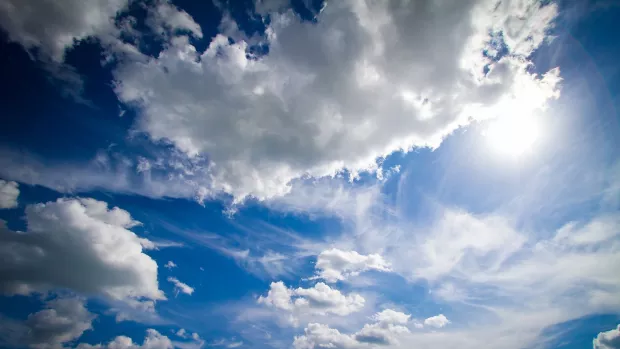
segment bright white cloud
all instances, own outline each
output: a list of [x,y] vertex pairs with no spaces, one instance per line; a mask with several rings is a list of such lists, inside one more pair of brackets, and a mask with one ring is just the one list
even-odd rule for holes
[[[406,218],[392,217],[389,222],[378,216],[370,215],[353,237],[345,235],[335,243],[361,250],[376,249],[384,251],[392,263],[393,271],[411,280],[428,282],[432,291],[428,296],[434,301],[451,305],[458,309],[466,309],[468,317],[477,319],[478,323],[465,326],[445,326],[449,320],[440,314],[420,323],[413,322],[413,327],[444,327],[443,331],[417,331],[403,336],[402,342],[409,347],[425,347],[433,345],[448,348],[458,343],[451,339],[457,337],[462,348],[474,348],[485,346],[515,348],[541,341],[539,329],[599,312],[620,311],[620,300],[616,297],[620,289],[620,280],[613,266],[620,265],[620,224],[614,212],[593,217],[589,220],[569,222],[551,231],[535,232],[517,228],[515,220],[493,213],[476,215],[453,209],[439,209],[434,222],[420,226],[409,224]],[[491,344],[476,339],[494,337]],[[507,331],[515,335],[504,336]]]
[[593,341],[593,349],[616,349],[620,348],[620,325],[616,328],[608,331],[599,333]]
[[406,324],[409,320],[411,316],[407,314],[390,309],[386,309],[378,313],[373,316],[373,320],[380,323],[402,324]]
[[436,328],[441,328],[445,326],[451,322],[442,314],[438,314],[440,315],[433,316],[425,319],[424,321],[424,325]]
[[134,343],[132,339],[126,336],[118,336],[113,340],[106,344],[98,344],[94,345],[81,343],[77,346],[77,349],[173,349],[174,347],[173,342],[166,336],[153,329],[148,329],[147,334],[142,344]]
[[[287,193],[291,180],[307,175],[317,177],[332,175],[344,168],[354,172],[376,169],[376,159],[401,149],[408,150],[417,146],[438,146],[442,138],[461,125],[467,124],[470,117],[481,119],[505,113],[528,113],[545,106],[548,99],[557,97],[558,71],[550,71],[543,80],[527,72],[527,56],[540,45],[556,13],[555,4],[541,7],[538,2],[507,1],[498,7],[494,0],[450,3],[435,2],[424,7],[410,2],[329,2],[319,15],[317,23],[306,23],[290,12],[274,14],[263,40],[269,47],[269,54],[263,57],[248,57],[249,43],[240,39],[231,44],[226,36],[216,35],[205,52],[200,52],[183,36],[173,38],[163,54],[145,61],[127,61],[115,71],[116,91],[122,102],[138,106],[142,111],[137,127],[155,140],[168,140],[190,156],[205,155],[210,159],[208,191],[225,191],[240,199],[247,195],[268,198]],[[489,32],[503,33],[509,55],[496,62],[484,57],[482,51],[494,48]],[[491,68],[488,75],[483,74],[484,66]]]
[[[330,2],[318,15],[316,24],[303,22],[290,11],[272,15],[266,34],[243,41],[243,34],[225,31],[237,39],[232,45],[222,33],[214,38],[205,52],[197,52],[183,32],[201,38],[201,29],[189,15],[166,0],[154,1],[148,11],[147,25],[170,43],[157,58],[142,56],[136,48],[118,40],[118,34],[137,35],[131,23],[115,28],[112,19],[118,11],[126,7],[126,0],[107,2],[93,0],[71,4],[56,4],[19,6],[14,0],[3,0],[10,36],[27,47],[40,47],[59,60],[66,47],[87,36],[96,35],[110,54],[120,54],[121,62],[115,72],[116,91],[121,101],[139,107],[141,116],[135,128],[147,133],[152,139],[169,141],[192,159],[208,159],[208,164],[185,169],[191,179],[181,174],[182,180],[165,182],[168,177],[152,178],[144,170],[144,185],[134,186],[126,173],[88,171],[82,168],[69,168],[80,186],[93,187],[158,196],[202,198],[223,191],[240,200],[248,195],[264,198],[279,197],[290,190],[291,181],[297,178],[331,176],[346,168],[354,176],[361,171],[377,171],[377,158],[402,150],[420,146],[438,146],[444,136],[473,119],[482,119],[505,114],[532,114],[558,95],[559,72],[553,69],[543,78],[529,74],[527,56],[542,43],[557,11],[555,4],[542,6],[536,1],[503,1],[500,7],[492,0],[450,3],[435,3],[422,7],[409,2],[384,3]],[[269,45],[269,54],[263,57],[248,57],[247,52],[256,41]],[[256,6],[262,14],[282,8],[282,1],[262,1]],[[502,37],[509,55],[501,59],[484,57],[481,52],[498,53]],[[221,28],[237,28],[227,15]],[[58,18],[53,31],[40,31]],[[37,178],[46,185],[60,185],[47,178]],[[66,182],[66,176],[55,176],[59,181]],[[47,16],[59,12],[64,16]]]
[[342,294],[339,290],[334,289],[327,285],[319,282],[312,287],[307,289],[301,288],[294,289],[286,287],[282,281],[277,282],[272,282],[267,295],[258,297],[258,303],[267,305],[272,307],[290,312],[294,315],[305,314],[331,314],[345,316],[361,310],[364,306],[365,300],[361,295],[354,293],[346,295]]
[[20,193],[18,183],[11,181],[7,181],[0,179],[0,209],[4,209],[13,208],[17,207],[18,205],[17,199]]
[[188,295],[192,295],[195,289],[186,284],[178,280],[177,278],[173,277],[169,277],[166,279],[174,285],[175,293],[177,296],[179,293],[183,293]]
[[311,323],[305,328],[304,335],[295,337],[293,346],[297,349],[330,348],[366,348],[370,346],[397,344],[400,336],[409,333],[409,329],[405,326],[410,316],[409,315],[388,309],[380,313],[376,314],[373,318],[376,322],[370,324],[366,324],[360,331],[350,335],[344,334],[337,330],[323,324]]
[[139,237],[128,229],[140,223],[131,218],[128,212],[116,207],[109,209],[106,203],[92,199],[79,198],[77,199],[58,199],[57,201],[26,206],[27,232],[14,232],[4,226],[0,226],[0,255],[3,261],[0,267],[1,291],[8,294],[29,294],[33,292],[42,292],[58,288],[64,288],[83,293],[108,296],[112,299],[133,303],[148,299],[153,300],[161,300],[166,299],[158,287],[156,262],[142,251],[153,244],[149,241]]
[[65,343],[70,342],[78,338],[86,331],[92,329],[92,322],[96,316],[87,310],[82,299],[74,298],[59,298],[47,302],[44,309],[29,315],[25,321],[20,321],[0,316],[0,343],[12,347],[28,347],[36,349],[50,349],[61,348]]
[[169,261],[163,266],[168,269],[176,268],[177,266],[173,261]]
[[383,259],[383,257],[377,254],[362,255],[355,251],[345,251],[334,248],[324,251],[319,254],[315,266],[317,270],[316,278],[324,279],[327,282],[333,283],[340,280],[344,280],[349,277],[358,275],[362,272],[371,270],[388,272],[392,270],[390,264]]

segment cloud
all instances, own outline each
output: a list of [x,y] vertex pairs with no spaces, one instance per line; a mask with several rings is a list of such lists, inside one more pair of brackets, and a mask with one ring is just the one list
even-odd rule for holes
[[159,290],[157,280],[157,263],[142,251],[152,245],[150,241],[139,237],[128,229],[140,223],[131,218],[129,213],[117,207],[109,209],[105,202],[84,198],[60,199],[56,201],[27,206],[25,212],[28,229],[25,233],[12,231],[4,226],[0,226],[0,252],[3,262],[0,266],[0,291],[6,294],[30,294],[34,292],[43,292],[57,288],[66,288],[81,293],[106,296],[113,300],[121,300],[132,304],[143,300],[165,300],[163,292]]
[[79,338],[86,331],[92,329],[92,322],[96,316],[87,310],[83,300],[78,298],[58,298],[47,302],[44,309],[29,315],[25,321],[20,321],[0,316],[0,343],[13,347],[28,347],[36,349],[43,349],[62,348],[64,344]]
[[373,320],[374,320],[380,323],[402,324],[406,324],[410,319],[410,315],[390,309],[386,309],[378,313],[373,316]]
[[230,341],[225,339],[221,339],[216,341],[209,344],[208,345],[208,346],[213,347],[220,347],[233,348],[237,348],[243,345],[245,343],[242,341]]
[[351,335],[344,334],[337,330],[323,324],[311,323],[304,329],[304,335],[295,337],[293,345],[296,349],[331,348],[365,348],[369,346],[397,344],[399,336],[409,333],[409,329],[405,326],[409,319],[409,315],[388,309],[376,314],[373,318],[375,322],[370,324],[366,324],[361,330]]
[[[136,20],[127,14],[131,0],[113,0],[109,1],[91,0],[72,0],[60,2],[43,2],[36,0],[1,0],[0,5],[0,25],[8,34],[9,40],[18,43],[30,54],[31,58],[37,60],[50,76],[62,82],[61,92],[79,102],[90,103],[82,98],[84,82],[73,66],[65,64],[65,53],[79,42],[94,38],[106,49],[107,61],[114,54],[119,58],[127,58],[140,59],[139,49],[124,41],[130,37],[139,47],[141,36],[132,26]],[[180,31],[201,38],[202,34],[200,28],[187,13],[179,9],[168,0],[157,0],[150,3],[152,7],[147,11],[146,23],[155,34],[166,37],[172,33]]]
[[135,194],[153,198],[167,197],[172,198],[189,198],[201,201],[206,198],[206,190],[202,184],[206,175],[201,169],[202,163],[195,161],[190,161],[184,156],[173,153],[166,153],[166,159],[159,157],[151,164],[152,168],[139,173],[134,168],[141,158],[133,159],[111,151],[100,152],[90,161],[83,163],[69,161],[55,164],[47,159],[37,157],[32,154],[7,148],[0,148],[0,175],[5,178],[15,180],[32,185],[40,185],[64,193],[72,194],[100,189],[121,193]]
[[203,347],[205,343],[203,339],[195,332],[191,333],[191,334],[184,329],[182,328],[176,332],[176,335],[182,338],[187,339],[191,339],[191,341],[180,342],[178,341],[174,341],[173,344],[175,348],[186,349],[199,349]]
[[383,257],[377,254],[362,255],[354,251],[345,251],[334,248],[323,251],[318,255],[315,267],[318,270],[315,278],[324,279],[326,282],[333,283],[340,280],[344,280],[352,276],[357,276],[362,272],[371,270],[387,272],[391,271],[391,267],[389,263],[384,260]]
[[90,0],[84,1],[78,0],[58,2],[42,2],[35,0],[2,0],[0,4],[0,22],[9,35],[9,39],[20,44],[28,50],[37,49],[44,55],[57,62],[63,62],[65,49],[74,45],[75,42],[91,36],[99,36],[107,34],[115,30],[113,19],[117,12],[125,8],[129,0],[118,0],[106,1]]
[[[97,37],[111,56],[117,55],[120,63],[114,73],[117,96],[125,103],[140,109],[136,130],[146,132],[152,140],[169,142],[198,165],[172,171],[170,175],[145,170],[157,162],[148,159],[149,166],[139,166],[143,179],[122,166],[104,171],[88,166],[43,166],[29,163],[36,171],[27,171],[12,163],[2,172],[11,178],[43,185],[75,190],[96,188],[147,195],[203,199],[221,192],[233,195],[237,202],[250,195],[261,199],[279,197],[288,192],[297,178],[332,176],[346,169],[353,179],[361,171],[380,171],[377,160],[394,152],[422,146],[437,147],[445,136],[472,119],[483,119],[506,113],[530,114],[558,96],[559,72],[553,69],[543,77],[530,74],[528,55],[543,42],[557,11],[556,4],[504,2],[499,6],[488,0],[419,6],[412,3],[328,3],[317,16],[317,25],[304,22],[289,10],[273,15],[264,35],[243,41],[241,33],[227,33],[236,38],[232,43],[221,33],[214,38],[205,52],[198,52],[186,35],[201,37],[202,31],[189,15],[165,0],[151,2],[146,18],[147,26],[168,42],[159,57],[143,56],[137,48],[117,39],[137,31],[130,25],[111,28],[113,15],[126,6],[126,1],[118,0],[107,5],[48,5],[68,16],[67,26],[93,11],[97,24],[85,23],[86,29],[61,29],[62,34],[31,32],[32,45],[59,52],[87,34]],[[28,18],[45,28],[40,11],[29,12],[7,0],[16,18]],[[281,8],[283,3],[267,1],[256,4],[261,14]],[[257,57],[250,53],[256,43],[269,46],[269,54]],[[226,14],[221,27],[235,27]],[[18,27],[8,29],[17,39],[23,31]],[[308,38],[303,46],[297,38]]]
[[[230,193],[239,200],[250,194],[261,199],[279,196],[289,191],[291,180],[308,176],[316,177],[331,176],[345,169],[354,174],[361,171],[374,171],[377,167],[376,160],[393,152],[423,146],[437,147],[444,137],[473,118],[482,119],[504,112],[527,113],[545,106],[548,99],[557,97],[558,71],[551,71],[542,79],[527,72],[527,56],[542,43],[557,11],[555,4],[544,6],[533,2],[527,6],[512,1],[498,6],[491,0],[417,6],[413,3],[328,3],[317,17],[317,23],[302,22],[293,12],[274,13],[260,44],[269,45],[269,54],[259,57],[251,55],[252,40],[231,42],[222,34],[215,35],[206,51],[200,52],[183,36],[174,37],[162,54],[147,61],[126,61],[114,72],[117,96],[124,103],[138,107],[141,112],[136,127],[155,141],[169,141],[189,156],[209,156],[209,191]],[[497,45],[489,33],[502,33],[508,55],[501,57],[484,57],[483,52],[490,52]]]
[[346,295],[335,289],[323,283],[318,283],[312,287],[307,289],[301,288],[294,289],[286,287],[282,281],[271,283],[267,296],[260,296],[257,303],[266,305],[293,313],[294,315],[303,314],[332,314],[341,316],[345,316],[361,310],[364,306],[365,300],[361,295],[353,293]]
[[147,25],[149,25],[153,31],[163,37],[179,31],[185,31],[190,33],[197,38],[202,38],[203,34],[200,27],[188,13],[176,7],[168,0],[158,0],[153,6],[149,7],[149,12],[147,18]]
[[593,349],[616,349],[620,348],[620,325],[616,328],[608,331],[599,333],[593,341]]
[[153,329],[148,329],[147,334],[142,344],[134,343],[132,339],[126,336],[118,336],[113,340],[106,344],[98,344],[94,345],[81,343],[77,346],[77,349],[173,349],[174,347],[173,342],[166,336]]
[[188,295],[192,295],[195,289],[186,284],[178,280],[177,278],[173,277],[169,277],[166,279],[170,282],[174,284],[175,294],[176,295],[180,294],[178,293],[180,292]]
[[6,181],[0,179],[0,209],[4,209],[13,208],[17,207],[18,205],[17,199],[20,193],[17,183],[12,181]]
[[[592,314],[620,310],[620,303],[616,295],[620,292],[620,283],[613,266],[620,264],[620,224],[614,211],[598,213],[586,219],[555,223],[556,227],[535,230],[529,225],[524,226],[505,212],[474,214],[455,208],[436,207],[429,221],[421,224],[409,221],[407,216],[392,216],[388,219],[369,213],[369,219],[361,221],[362,226],[331,243],[362,251],[379,250],[390,260],[394,272],[414,282],[428,283],[431,292],[424,299],[466,314],[477,321],[463,326],[448,326],[442,331],[418,331],[403,336],[401,341],[411,347],[425,347],[441,343],[441,348],[456,345],[452,338],[458,338],[462,348],[486,346],[515,348],[541,341],[539,329]],[[425,327],[440,326],[449,320],[439,315],[426,320]],[[490,344],[476,338],[487,338],[497,336]],[[414,321],[413,326],[420,329],[422,324]],[[515,333],[507,336],[501,335],[508,332]]]
[[176,268],[177,266],[173,261],[169,261],[163,266],[168,269]]
[[433,316],[425,319],[424,321],[424,325],[436,328],[441,328],[445,326],[451,322],[442,314],[438,314],[440,315]]
[[92,37],[96,37],[103,41],[117,40],[118,31],[114,24],[114,16],[128,5],[128,0],[113,0],[109,1],[89,0],[82,1],[78,0],[43,2],[36,0],[1,0],[0,5],[0,26],[8,33],[8,39],[21,45],[29,54],[31,58],[39,61],[43,69],[47,71],[48,75],[55,78],[52,82],[62,81],[59,89],[64,95],[72,97],[75,101],[88,103],[81,96],[84,85],[83,79],[74,68],[64,63],[65,52],[69,48],[73,47],[75,43]]
[[314,249],[310,250],[309,246],[310,242],[294,232],[269,224],[262,220],[250,219],[250,222],[235,217],[231,222],[235,228],[235,233],[217,234],[207,231],[193,229],[181,228],[176,223],[160,222],[161,226],[170,232],[188,240],[195,245],[200,245],[208,248],[228,258],[232,259],[243,269],[263,279],[272,280],[283,276],[290,277],[295,273],[297,267],[308,258],[315,256],[318,252]]

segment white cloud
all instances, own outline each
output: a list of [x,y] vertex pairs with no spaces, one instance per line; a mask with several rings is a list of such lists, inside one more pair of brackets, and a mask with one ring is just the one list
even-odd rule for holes
[[86,331],[92,329],[92,322],[96,316],[87,310],[82,299],[74,298],[57,298],[46,303],[45,309],[29,315],[25,321],[20,321],[0,316],[0,343],[12,347],[28,347],[38,349],[46,349],[61,348],[65,343],[70,342],[78,338]]
[[[131,25],[136,21],[127,15],[128,5],[133,1],[127,0],[74,0],[62,1],[16,0],[1,0],[0,5],[0,25],[8,34],[9,40],[18,43],[24,47],[33,59],[37,59],[49,75],[62,82],[61,92],[72,97],[79,102],[90,103],[82,98],[83,80],[74,67],[65,64],[65,52],[79,42],[91,38],[96,38],[107,51],[107,59],[111,59],[111,54],[117,54],[119,58],[141,59],[138,48],[124,42],[120,38],[123,31],[126,37],[136,36],[135,41],[139,43],[141,35]],[[171,33],[182,31],[202,38],[201,29],[186,12],[180,10],[168,0],[158,0],[151,3],[146,20],[147,26],[158,35],[166,37]],[[118,25],[116,23],[117,16],[121,16]]]
[[410,319],[410,315],[390,309],[386,309],[378,313],[373,316],[373,320],[380,323],[402,324],[406,324]]
[[616,328],[608,331],[599,333],[593,341],[593,349],[616,349],[620,348],[620,325]]
[[[222,34],[215,37],[206,52],[197,52],[183,32],[201,38],[202,31],[189,15],[166,0],[154,1],[148,10],[147,25],[170,43],[158,58],[143,56],[137,48],[118,40],[119,33],[136,34],[130,20],[115,28],[113,17],[127,6],[127,0],[104,1],[94,0],[39,6],[33,1],[2,0],[0,11],[10,38],[28,48],[38,48],[56,61],[62,61],[64,50],[85,37],[96,36],[108,52],[121,58],[115,74],[117,96],[127,104],[137,105],[141,112],[136,128],[149,134],[152,140],[168,140],[188,156],[209,160],[195,174],[198,178],[166,181],[167,176],[152,178],[142,165],[143,183],[137,186],[130,174],[84,168],[51,168],[52,178],[43,173],[33,179],[30,171],[10,169],[12,179],[24,176],[48,186],[97,187],[152,196],[203,198],[223,191],[240,200],[249,194],[261,198],[274,198],[289,191],[292,179],[331,176],[346,168],[354,178],[359,171],[378,170],[377,157],[420,146],[438,146],[443,137],[470,120],[490,117],[507,112],[528,114],[545,106],[548,99],[557,97],[558,71],[550,71],[543,80],[527,72],[527,56],[541,44],[557,10],[554,4],[541,7],[538,2],[505,1],[498,7],[490,0],[429,5],[419,9],[411,3],[329,3],[318,15],[316,24],[304,23],[290,11],[273,15],[265,36],[231,43]],[[496,62],[481,55],[497,48],[497,34],[492,41],[489,32],[502,34],[510,54]],[[269,45],[268,56],[246,58],[247,48],[257,40]],[[281,9],[283,1],[267,1],[256,4],[261,13]],[[68,180],[65,169],[75,174]],[[222,27],[234,27],[233,23],[223,23]],[[307,38],[301,46],[299,37]]]
[[[354,1],[327,4],[314,24],[302,22],[292,12],[274,14],[263,41],[269,45],[269,55],[247,58],[248,42],[240,41],[230,44],[227,37],[217,35],[205,52],[197,52],[185,37],[175,37],[161,55],[146,62],[127,61],[115,71],[116,91],[121,101],[140,107],[142,114],[136,128],[149,134],[153,140],[169,140],[179,149],[190,155],[207,155],[210,160],[208,190],[227,192],[240,199],[247,195],[268,198],[286,193],[291,180],[307,175],[317,177],[333,175],[344,168],[355,172],[376,169],[376,159],[401,149],[408,150],[416,146],[438,146],[442,138],[459,126],[468,123],[469,117],[484,118],[503,113],[529,113],[546,105],[547,99],[557,97],[557,71],[550,72],[542,81],[526,72],[527,56],[540,45],[556,12],[555,4],[542,7],[536,2],[504,2],[496,8],[494,1],[438,3],[419,8],[412,3],[362,3]],[[481,52],[491,46],[488,32],[504,32],[509,55],[496,63],[484,57]],[[485,64],[491,68],[489,75],[482,74]]]
[[170,32],[174,33],[180,30],[189,32],[198,38],[202,38],[203,34],[200,27],[189,14],[173,5],[170,0],[159,0],[151,7],[149,7],[149,14],[147,17],[147,24],[155,32],[165,37]]
[[0,5],[0,22],[3,28],[8,32],[10,40],[17,42],[29,50],[36,48],[42,51],[43,55],[47,56],[57,62],[63,62],[65,49],[72,46],[75,42],[91,36],[100,36],[115,31],[113,19],[117,12],[126,7],[128,0],[113,0],[109,1],[95,0],[79,0],[42,2],[37,0],[1,0]]
[[177,278],[173,277],[168,277],[167,280],[172,283],[174,284],[175,293],[177,296],[179,292],[189,295],[192,295],[195,289],[186,284],[178,280]]
[[314,323],[310,323],[304,330],[304,335],[295,337],[293,345],[295,349],[331,348],[355,348],[359,346],[357,342],[350,336],[341,333],[337,329],[333,329],[326,325]]
[[403,335],[409,333],[409,329],[405,326],[409,320],[409,315],[388,309],[374,316],[375,322],[370,324],[366,324],[361,330],[351,335],[344,334],[337,330],[323,324],[311,323],[305,328],[304,335],[295,337],[293,345],[296,349],[331,348],[366,348],[370,346],[398,344],[398,338]]
[[173,261],[169,261],[163,266],[168,269],[176,268],[177,266]]
[[208,344],[208,346],[213,347],[217,347],[236,348],[240,347],[245,343],[242,341],[230,341],[225,339],[221,339],[214,342]]
[[0,209],[4,209],[13,208],[17,207],[18,205],[17,199],[20,193],[17,183],[12,181],[7,181],[0,179]]
[[191,333],[191,334],[181,327],[176,333],[176,335],[182,338],[187,339],[191,339],[191,341],[180,342],[178,341],[174,341],[173,344],[175,348],[186,349],[199,349],[203,347],[205,343],[203,339],[199,335],[199,334],[195,332]]
[[174,347],[173,342],[168,337],[161,334],[157,331],[153,329],[148,329],[147,334],[142,344],[134,343],[132,339],[126,336],[118,336],[113,340],[106,344],[98,344],[94,345],[81,343],[77,346],[77,349],[173,349]]
[[[493,268],[500,265],[508,257],[519,250],[525,242],[526,238],[513,229],[508,221],[502,217],[494,216],[475,217],[468,213],[460,211],[447,210],[442,213],[442,217],[422,241],[416,241],[419,258],[416,268],[411,269],[417,276],[431,280],[457,271],[461,264],[473,259],[480,262],[475,264],[483,268]],[[404,247],[399,252],[403,254],[412,253]]]
[[[32,185],[40,185],[60,192],[74,194],[99,189],[109,190],[114,192],[135,194],[150,197],[191,198],[199,201],[204,200],[206,191],[201,184],[205,179],[207,174],[203,171],[200,163],[191,162],[184,156],[178,156],[168,153],[166,159],[158,158],[150,163],[151,168],[137,174],[136,168],[141,159],[132,159],[111,151],[98,153],[92,160],[86,163],[65,162],[59,163],[51,163],[46,159],[37,157],[31,154],[5,148],[0,148],[0,176]],[[155,166],[158,171],[154,171]]]
[[315,267],[317,270],[316,278],[324,279],[327,282],[333,283],[340,280],[344,280],[349,277],[358,275],[362,272],[371,270],[382,271],[386,272],[391,271],[391,267],[389,263],[385,261],[381,255],[376,254],[362,255],[355,251],[345,251],[334,248],[323,251],[318,255]]
[[157,263],[142,251],[153,244],[149,241],[139,237],[128,229],[140,223],[131,218],[128,212],[116,207],[109,209],[106,203],[92,199],[80,198],[76,199],[58,199],[57,201],[26,206],[27,232],[14,232],[4,226],[0,226],[0,252],[3,262],[0,266],[1,291],[8,294],[29,294],[33,292],[42,292],[58,288],[65,288],[82,293],[108,296],[112,299],[133,303],[145,300],[161,300],[166,299],[157,286]]
[[342,294],[339,290],[334,289],[323,283],[317,283],[313,287],[305,289],[301,288],[294,289],[286,287],[282,281],[271,283],[267,296],[259,296],[258,303],[267,305],[272,307],[290,312],[294,315],[305,314],[332,314],[341,316],[345,316],[361,310],[365,304],[365,300],[361,295],[354,293],[346,295]]
[[22,0],[1,0],[0,5],[0,25],[8,34],[9,40],[20,44],[28,52],[32,59],[37,59],[48,75],[55,78],[50,82],[56,83],[60,81],[59,90],[63,95],[71,97],[78,102],[87,103],[81,95],[84,87],[83,79],[77,72],[74,67],[64,64],[65,51],[77,42],[92,37],[97,37],[103,42],[120,42],[115,38],[119,33],[114,24],[114,16],[128,6],[128,0],[78,0],[56,1]]
[[440,315],[433,316],[425,319],[424,321],[424,325],[436,328],[441,328],[449,324],[451,322],[442,314],[438,314]]
[[[558,224],[558,228],[542,231],[532,231],[500,213],[491,213],[475,215],[458,209],[435,207],[429,223],[408,222],[408,217],[392,216],[388,219],[368,213],[369,219],[360,221],[361,227],[331,243],[357,250],[381,250],[391,260],[393,271],[415,282],[428,282],[431,292],[424,298],[466,313],[468,319],[477,320],[464,326],[447,326],[441,331],[417,331],[402,336],[399,341],[410,347],[422,347],[435,346],[448,348],[458,344],[463,348],[494,347],[518,348],[541,341],[540,329],[595,313],[614,311],[620,311],[620,301],[617,296],[620,291],[620,281],[613,266],[620,265],[620,224],[614,212],[603,213],[590,219]],[[414,321],[411,326],[418,328],[445,325],[448,320],[440,315],[427,319],[425,326]],[[477,338],[491,338],[487,344]]]
[[620,234],[617,227],[620,227],[620,217],[613,215],[608,216],[603,216],[584,225],[580,226],[579,222],[569,222],[559,229],[553,239],[553,242],[563,245],[574,246],[582,246],[595,245],[607,242]]

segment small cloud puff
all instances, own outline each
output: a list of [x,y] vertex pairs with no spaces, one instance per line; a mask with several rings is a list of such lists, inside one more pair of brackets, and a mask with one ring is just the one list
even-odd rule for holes
[[183,293],[188,295],[192,295],[194,291],[194,288],[178,280],[177,278],[173,277],[168,277],[168,281],[174,284],[175,294],[177,297],[179,293]]
[[391,271],[391,265],[378,254],[362,255],[355,251],[345,251],[334,248],[324,251],[319,254],[315,267],[317,270],[317,275],[313,278],[322,279],[329,283],[334,283],[338,281],[345,280],[350,277],[358,275],[363,272],[372,270],[386,272]]
[[17,182],[1,180],[0,178],[0,209],[8,209],[17,207],[18,205],[17,199],[20,193]]

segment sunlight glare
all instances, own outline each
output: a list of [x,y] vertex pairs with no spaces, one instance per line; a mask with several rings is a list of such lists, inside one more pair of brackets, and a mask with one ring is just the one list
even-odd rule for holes
[[518,117],[516,116],[508,116],[499,118],[491,123],[484,134],[490,147],[494,150],[503,155],[516,156],[520,156],[530,151],[537,140],[539,136],[539,126],[536,122],[533,117],[525,116]]

